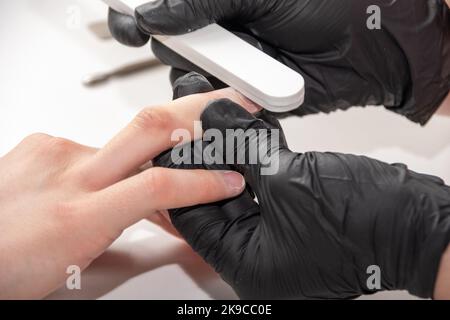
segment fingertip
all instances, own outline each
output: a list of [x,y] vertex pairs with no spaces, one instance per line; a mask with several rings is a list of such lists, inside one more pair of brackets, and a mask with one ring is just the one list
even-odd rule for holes
[[214,90],[214,89],[210,82],[203,76],[195,72],[190,72],[179,78],[174,82],[173,87],[173,98],[176,99],[186,96],[199,93],[204,93],[209,92]]
[[221,176],[226,187],[226,191],[227,191],[229,197],[233,197],[237,196],[243,192],[245,188],[246,183],[244,178],[240,173],[232,171],[218,171],[218,172]]
[[202,15],[199,16],[198,12],[192,9],[192,5],[187,1],[151,1],[136,8],[135,13],[138,26],[150,34],[159,35],[176,35],[190,32],[212,23]]
[[172,35],[175,33],[170,31],[170,26],[168,30],[166,25],[172,25],[167,21],[171,20],[167,14],[160,14],[158,8],[155,9],[155,6],[153,2],[149,2],[140,6],[135,9],[135,15],[136,21],[140,28],[146,32],[150,34],[157,35]]
[[111,35],[119,42],[127,46],[136,47],[141,47],[145,45],[149,40],[150,36],[141,32],[137,26],[135,18],[118,12],[110,8],[109,7],[108,16],[108,25]]
[[245,109],[248,113],[254,114],[264,109],[259,105],[248,98],[244,96],[244,95],[232,88],[225,88],[227,89],[223,89],[223,92],[233,101],[238,104],[241,108]]
[[236,105],[248,112],[248,113],[253,114],[260,112],[263,108],[259,105],[248,98],[236,90],[230,87],[228,87],[223,89],[215,91],[214,96],[216,100],[226,99],[231,101]]

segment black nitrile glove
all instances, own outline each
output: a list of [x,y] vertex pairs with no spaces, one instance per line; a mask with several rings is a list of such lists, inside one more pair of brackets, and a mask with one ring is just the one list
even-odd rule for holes
[[[450,90],[450,12],[444,0],[160,0],[137,7],[136,13],[139,29],[133,19],[111,11],[109,17],[110,29],[117,40],[129,45],[144,45],[148,39],[148,34],[181,34],[217,22],[303,75],[306,83],[306,95],[304,104],[292,113],[299,115],[345,109],[352,106],[383,105],[390,110],[400,113],[413,121],[425,124],[434,113]],[[189,71],[202,71],[156,41],[153,41],[153,50],[162,61],[174,67],[171,77],[172,81]],[[366,9],[373,5],[378,5],[381,15],[381,29],[369,30],[367,23],[372,21]]]
[[[364,157],[332,153],[295,153],[289,150],[281,133],[280,145],[271,143],[268,153],[260,150],[259,155],[270,154],[272,159],[278,159],[279,171],[273,175],[261,175],[261,162],[253,165],[206,165],[217,152],[203,152],[204,165],[174,164],[170,152],[161,155],[156,164],[161,166],[175,168],[201,168],[239,171],[243,173],[252,191],[247,190],[239,197],[213,204],[174,210],[170,212],[173,225],[186,240],[232,287],[241,298],[258,299],[305,299],[314,298],[335,299],[348,298],[375,292],[366,286],[369,266],[376,265],[381,269],[381,290],[405,289],[421,297],[431,297],[441,257],[450,241],[450,189],[441,179],[409,171],[403,164],[391,165]],[[276,119],[264,113],[259,120],[239,106],[228,100],[219,100],[211,103],[201,117],[204,130],[217,129],[226,137],[226,129],[243,129],[242,134],[248,133],[248,129],[266,129],[270,133],[280,128]],[[175,83],[175,97],[213,89],[201,75],[189,74]],[[222,153],[222,160],[228,155],[251,150],[251,146],[267,146],[262,139],[255,143],[256,136],[250,134],[250,140]],[[211,142],[197,142],[197,146],[203,143],[204,150]],[[253,200],[253,192],[257,195],[258,203]]]

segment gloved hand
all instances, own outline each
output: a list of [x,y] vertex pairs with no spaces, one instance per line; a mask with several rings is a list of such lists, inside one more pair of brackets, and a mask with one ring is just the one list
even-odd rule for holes
[[[251,130],[265,129],[269,134],[266,141],[261,136],[251,135],[246,143],[237,143],[232,149],[228,143],[221,154],[217,147],[214,152],[206,151],[211,142],[201,141],[194,145],[203,147],[203,165],[174,163],[172,155],[180,154],[184,149],[166,152],[157,159],[156,164],[164,167],[192,169],[199,168],[227,170],[234,169],[244,174],[249,186],[246,192],[234,199],[211,204],[169,211],[175,227],[186,240],[234,289],[241,298],[253,299],[268,298],[320,298],[333,299],[348,298],[375,292],[366,287],[368,266],[377,265],[381,271],[381,290],[405,289],[421,298],[432,296],[441,257],[450,241],[450,189],[440,178],[414,173],[401,164],[390,165],[364,157],[332,153],[296,153],[289,150],[282,135],[279,144],[271,143],[267,153],[263,150],[275,129],[281,129],[276,119],[263,112],[258,119],[229,100],[219,100],[211,103],[202,115],[203,129],[219,129],[225,142],[230,133],[225,129],[243,129],[236,141]],[[200,91],[212,90],[212,86],[201,75],[189,74],[175,82],[175,98]],[[228,165],[212,164],[211,157],[234,155],[243,151],[248,155],[256,144],[261,161],[252,165]],[[263,163],[268,164],[263,155],[269,155],[280,171],[273,175],[261,175]],[[257,195],[258,203],[253,200],[253,192]]]
[[[391,110],[406,116],[413,121],[425,124],[442,102],[450,89],[450,11],[443,0],[248,0],[159,0],[138,7],[136,11],[137,26],[132,18],[110,11],[109,26],[115,38],[128,45],[144,45],[148,39],[148,34],[182,34],[202,27],[213,22],[217,22],[303,75],[306,83],[306,95],[304,104],[293,113],[300,115],[344,109],[354,106],[382,105]],[[188,71],[202,71],[155,40],[152,45],[155,53],[163,62],[174,67],[171,77],[172,82]],[[381,29],[370,30],[367,25],[373,22],[371,13],[366,12],[371,5],[379,6],[381,15]]]

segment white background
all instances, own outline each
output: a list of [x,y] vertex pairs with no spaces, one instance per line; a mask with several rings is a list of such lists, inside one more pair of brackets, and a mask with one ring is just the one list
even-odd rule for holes
[[[148,46],[138,49],[126,48],[112,41],[100,41],[86,28],[90,22],[106,19],[106,7],[98,0],[19,0],[0,2],[0,38],[2,42],[0,52],[0,156],[14,147],[23,137],[34,132],[42,132],[71,139],[84,144],[101,147],[143,107],[170,101],[171,95],[167,67],[160,67],[152,71],[145,71],[129,77],[111,80],[105,85],[89,89],[82,86],[81,79],[92,72],[109,70],[122,65],[148,58],[151,54]],[[141,222],[126,231],[120,239],[83,274],[81,291],[60,290],[48,298],[159,299],[187,299],[236,298],[231,289],[225,284],[181,241],[166,234],[157,227],[147,222]],[[291,148],[297,151],[333,151],[365,155],[389,162],[404,162],[413,170],[440,176],[450,183],[450,118],[436,116],[424,129],[382,108],[356,108],[347,112],[288,119],[282,122]],[[363,298],[410,298],[406,293],[393,292]],[[73,16],[79,10],[79,25]]]

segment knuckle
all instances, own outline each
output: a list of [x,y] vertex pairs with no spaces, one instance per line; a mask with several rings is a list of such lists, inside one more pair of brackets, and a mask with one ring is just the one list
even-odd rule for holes
[[75,149],[75,143],[69,140],[40,133],[35,133],[25,138],[21,143],[24,149],[31,155],[33,159],[38,159],[44,162],[50,161],[52,163],[59,163],[59,161],[66,161],[72,154]]
[[43,143],[48,140],[52,138],[52,136],[42,133],[33,133],[24,138],[22,141],[23,144],[30,144],[34,145]]
[[45,155],[53,159],[60,159],[65,158],[74,147],[74,143],[68,140],[62,138],[56,137],[52,137],[43,142],[40,146],[40,151]]
[[148,107],[140,111],[133,122],[135,126],[139,129],[146,131],[154,132],[158,132],[162,130],[169,130],[172,121],[170,113],[168,111],[161,108]]
[[75,168],[75,170],[69,170],[68,175],[71,178],[80,186],[86,191],[91,191],[91,192],[100,190],[101,186],[96,175],[92,173],[92,170],[90,170],[83,168]]
[[49,149],[59,151],[65,151],[73,146],[73,143],[70,141],[63,138],[57,137],[53,137],[48,141],[48,145]]

